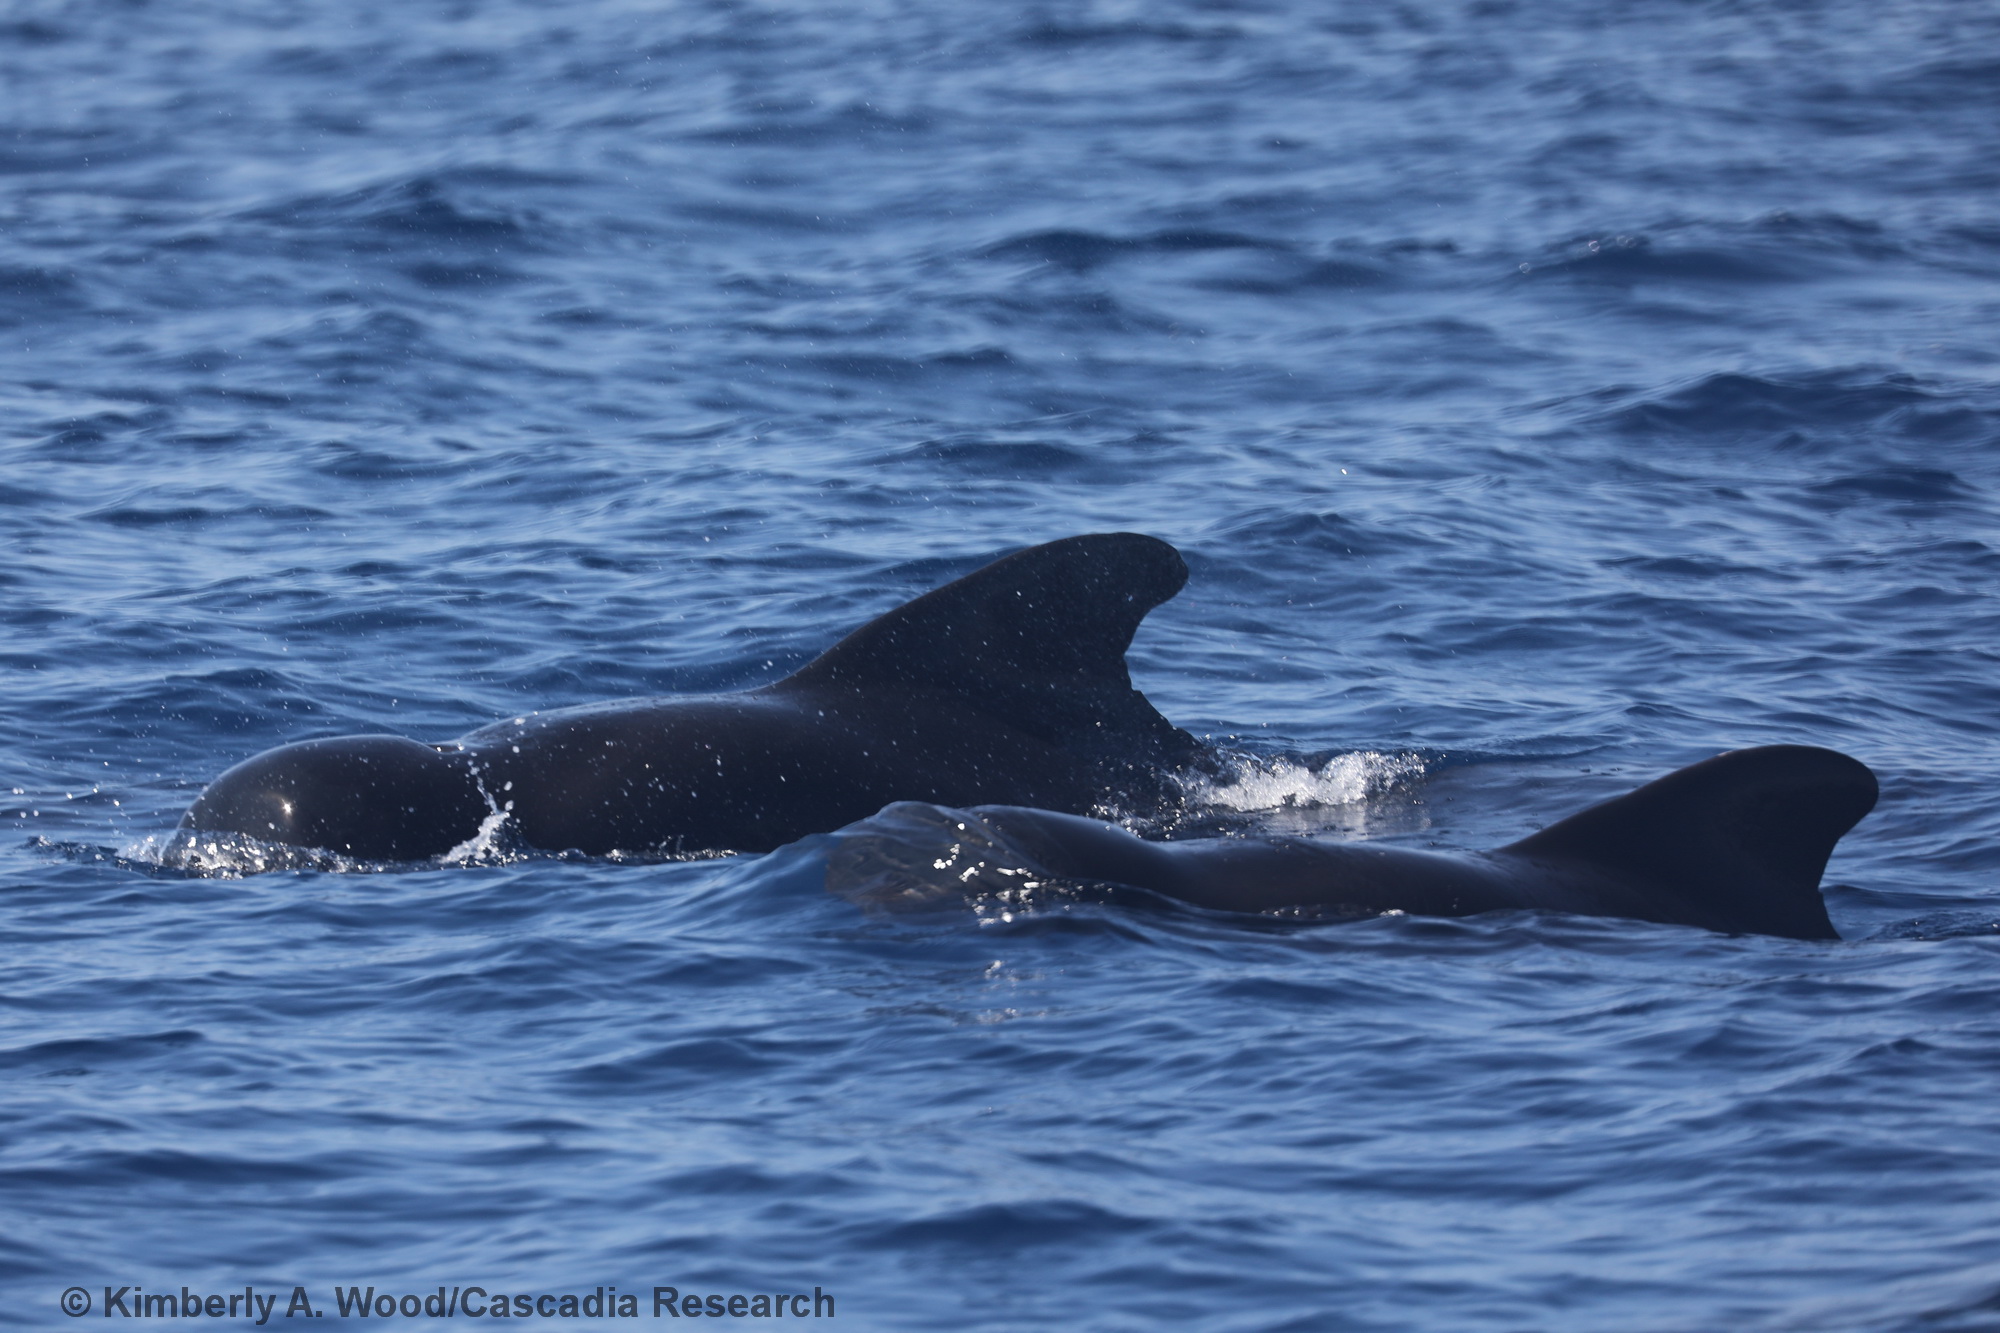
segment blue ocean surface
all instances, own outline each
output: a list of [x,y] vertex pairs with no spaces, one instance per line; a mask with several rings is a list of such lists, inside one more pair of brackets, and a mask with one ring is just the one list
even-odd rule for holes
[[[336,1291],[633,1294],[653,1327],[652,1292],[823,1296],[825,1326],[901,1329],[1973,1332],[2000,1326],[2000,9],[1971,3],[1171,0],[965,5],[926,0],[409,1],[11,0],[0,15],[0,1148],[0,1321],[98,1328],[110,1293],[274,1293],[281,1327],[296,1287],[334,1324]],[[828,874],[869,823],[759,856],[595,858],[478,848],[447,866],[282,866],[168,855],[179,813],[224,768],[280,742],[372,730],[440,741],[525,710],[773,682],[884,609],[1034,541],[1117,529],[1173,541],[1193,573],[1132,646],[1138,688],[1228,761],[1186,794],[1188,829],[1487,848],[1722,749],[1789,741],[1851,752],[1881,776],[1881,804],[1835,851],[1826,896],[1842,942],[1809,943],[1553,914],[1285,922],[1072,891],[900,917],[866,910]]]

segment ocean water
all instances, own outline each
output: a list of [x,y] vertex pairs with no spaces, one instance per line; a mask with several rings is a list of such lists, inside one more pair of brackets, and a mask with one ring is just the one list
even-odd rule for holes
[[[829,1296],[832,1318],[868,1330],[2000,1330],[2000,503],[2000,14],[1971,4],[1244,0],[1027,4],[363,0],[337,5],[15,0],[0,9],[0,794],[0,1317],[31,1327],[97,1326],[110,1293],[259,1292],[342,1319],[334,1291],[631,1294],[654,1325],[653,1292]],[[161,854],[181,809],[221,769],[276,743],[368,729],[442,740],[521,710],[768,683],[894,604],[1026,543],[1104,529],[1151,532],[1185,551],[1193,579],[1134,642],[1133,678],[1165,714],[1232,756],[1224,776],[1189,791],[1184,835],[1277,831],[1464,848],[1492,846],[1675,767],[1742,744],[1827,744],[1873,766],[1884,795],[1828,868],[1837,943],[1811,944],[1553,915],[1288,923],[1075,893],[893,918],[828,889],[828,859],[869,825],[761,855],[683,862],[492,855],[451,867],[179,868]]]

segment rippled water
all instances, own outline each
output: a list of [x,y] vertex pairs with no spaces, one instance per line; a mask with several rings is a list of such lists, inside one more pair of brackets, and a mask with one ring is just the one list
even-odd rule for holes
[[[848,1323],[869,1328],[2000,1330],[2000,925],[1995,578],[2000,569],[2000,19],[1972,4],[1196,4],[357,3],[320,6],[19,1],[0,13],[0,616],[3,935],[0,1268],[10,1318],[57,1327],[63,1287],[384,1289],[830,1291]],[[369,729],[442,739],[520,710],[774,680],[874,613],[1027,542],[1120,528],[1181,546],[1194,578],[1138,635],[1133,676],[1166,715],[1240,756],[1197,800],[1189,832],[1261,829],[1479,848],[1724,748],[1784,740],[1846,749],[1879,772],[1884,797],[1829,867],[1829,946],[1554,916],[1287,924],[1085,894],[895,919],[825,891],[829,836],[760,857],[676,864],[502,857],[456,868],[190,876],[159,865],[160,841],[209,777],[276,742]]]

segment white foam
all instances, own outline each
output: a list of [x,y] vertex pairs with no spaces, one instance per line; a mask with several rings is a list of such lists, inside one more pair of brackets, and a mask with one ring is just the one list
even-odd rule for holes
[[137,865],[153,866],[198,877],[233,878],[281,870],[308,869],[327,871],[348,871],[371,868],[367,863],[359,862],[323,850],[262,842],[239,833],[216,833],[182,829],[163,836],[150,835],[120,849],[119,858]]
[[1242,812],[1356,804],[1377,796],[1398,784],[1422,776],[1425,767],[1419,755],[1360,751],[1336,756],[1318,769],[1290,760],[1239,755],[1234,773],[1222,783],[1204,779],[1193,784],[1188,794],[1193,803]]

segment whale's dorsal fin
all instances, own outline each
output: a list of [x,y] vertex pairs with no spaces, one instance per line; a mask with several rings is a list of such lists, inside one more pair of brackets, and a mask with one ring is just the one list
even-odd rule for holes
[[1081,729],[1178,751],[1194,748],[1193,740],[1166,721],[1131,684],[1124,655],[1145,614],[1180,591],[1188,571],[1179,553],[1168,543],[1139,534],[1113,533],[1072,537],[1018,551],[884,614],[847,636],[774,689],[779,693],[829,689],[944,693],[1030,734],[1061,744],[1076,738]]
[[1806,939],[1836,939],[1818,884],[1835,842],[1873,808],[1879,791],[1875,777],[1863,763],[1836,751],[1808,746],[1779,745],[1730,752],[1674,772],[1623,796],[1588,808],[1500,851],[1539,860],[1582,862],[1662,899],[1679,898],[1692,910],[1681,923]]

